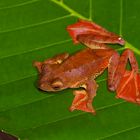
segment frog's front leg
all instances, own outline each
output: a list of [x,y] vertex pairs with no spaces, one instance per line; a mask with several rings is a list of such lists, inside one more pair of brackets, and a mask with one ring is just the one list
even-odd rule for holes
[[[119,98],[122,98],[128,101],[140,104],[140,75],[138,72],[138,64],[133,53],[130,49],[126,49],[122,54],[123,55],[119,56],[118,53],[114,53],[114,54],[110,60],[110,63],[108,67],[108,85],[110,90],[114,91],[116,90],[118,99]],[[131,67],[132,70],[126,70],[125,68],[128,60],[129,60]]]
[[95,114],[95,111],[92,105],[93,98],[96,96],[96,91],[98,86],[94,80],[88,80],[82,87],[86,88],[82,90],[75,90],[74,93],[75,97],[70,108],[70,111],[72,111],[76,109],[77,110],[81,110],[87,112],[91,112],[89,113]]
[[52,58],[50,58],[48,59],[43,62],[41,62],[35,61],[33,64],[37,69],[40,74],[42,71],[42,65],[48,65],[46,64],[51,65],[60,64],[66,59],[70,56],[69,55],[68,53],[64,53],[57,55]]
[[43,62],[45,64],[60,64],[69,57],[69,54],[67,53],[61,53],[63,54],[59,54],[55,56],[52,58],[48,59]]

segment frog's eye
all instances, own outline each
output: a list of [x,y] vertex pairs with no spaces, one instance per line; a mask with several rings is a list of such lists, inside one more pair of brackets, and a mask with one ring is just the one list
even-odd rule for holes
[[58,90],[62,88],[63,86],[63,84],[61,80],[57,79],[53,81],[51,85],[54,90]]

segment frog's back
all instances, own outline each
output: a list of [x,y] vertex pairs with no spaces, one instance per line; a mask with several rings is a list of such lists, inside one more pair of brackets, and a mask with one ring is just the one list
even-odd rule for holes
[[112,55],[112,49],[107,49],[109,50],[103,49],[95,49],[95,50],[88,48],[84,49],[82,51],[78,52],[75,54],[71,56],[65,61],[64,62],[63,64],[62,62],[61,68],[64,68],[64,71],[68,71],[73,69],[77,69],[81,67],[82,67],[89,65],[89,67],[91,63],[91,65],[93,64],[97,67],[99,67],[99,64],[102,63],[102,64],[109,60]]
[[89,77],[93,77],[94,78],[100,74],[107,68],[109,60],[112,55],[112,51],[110,48],[109,50],[97,49],[95,50],[88,48],[85,49],[71,56],[65,61],[60,65],[60,67],[54,72],[58,75],[62,77],[64,77],[70,81],[70,80],[74,82],[75,81],[84,79]]

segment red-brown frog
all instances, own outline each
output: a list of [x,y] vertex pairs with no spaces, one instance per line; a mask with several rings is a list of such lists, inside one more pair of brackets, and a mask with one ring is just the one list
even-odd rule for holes
[[[68,25],[67,29],[75,44],[76,43],[81,43],[88,47],[88,48],[82,50],[71,56],[67,53],[60,54],[52,58],[48,59],[43,62],[35,62],[33,65],[37,67],[39,74],[39,79],[38,86],[41,90],[46,91],[59,91],[68,88],[75,88],[82,87],[82,90],[75,90],[74,93],[75,97],[71,106],[70,109],[72,111],[76,109],[81,110],[86,112],[95,113],[95,111],[92,105],[93,98],[96,96],[96,91],[98,86],[95,81],[96,77],[102,74],[105,69],[108,68],[108,86],[109,90],[117,92],[117,97],[122,98],[128,101],[140,104],[140,75],[138,72],[138,66],[137,62],[133,53],[130,49],[126,49],[121,56],[117,53],[114,49],[110,48],[106,45],[107,43],[124,45],[125,41],[119,36],[115,34],[110,32],[98,25],[92,22],[82,20],[72,25]],[[127,70],[125,69],[128,59],[130,62],[132,70]]]

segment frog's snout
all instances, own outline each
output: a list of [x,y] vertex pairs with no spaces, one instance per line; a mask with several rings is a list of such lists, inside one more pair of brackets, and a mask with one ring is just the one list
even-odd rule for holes
[[48,88],[46,84],[44,83],[42,83],[38,85],[38,88],[44,91],[48,91]]
[[58,91],[62,90],[64,85],[63,84],[60,80],[56,79],[54,80],[52,81],[54,82],[39,82],[38,87],[40,89],[44,91]]

